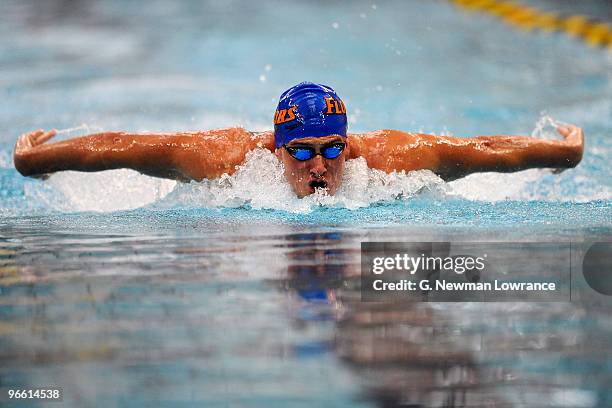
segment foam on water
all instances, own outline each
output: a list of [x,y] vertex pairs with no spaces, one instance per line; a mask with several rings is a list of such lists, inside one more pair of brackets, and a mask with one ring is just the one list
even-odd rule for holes
[[95,173],[63,172],[54,174],[43,182],[27,180],[24,185],[24,194],[27,201],[41,207],[59,211],[114,211],[131,209],[149,205],[153,208],[233,208],[272,209],[298,213],[307,213],[320,206],[353,209],[367,207],[376,203],[409,198],[424,190],[444,194],[444,182],[430,171],[402,172],[386,173],[382,171],[368,168],[363,158],[347,161],[342,185],[334,196],[330,196],[322,189],[303,199],[297,198],[285,180],[283,165],[272,152],[264,149],[257,149],[248,153],[245,163],[231,176],[226,174],[218,179],[187,183],[178,183],[174,181],[149,177],[127,169],[107,171]]
[[245,162],[232,176],[225,175],[218,179],[179,185],[175,190],[159,202],[155,206],[170,207],[184,206],[197,207],[246,207],[256,209],[276,209],[300,213],[309,212],[320,206],[354,209],[366,207],[375,203],[411,197],[423,190],[435,190],[443,184],[442,180],[430,171],[385,173],[381,171],[368,168],[365,160],[361,158],[348,161],[342,185],[334,196],[329,195],[321,188],[313,194],[302,199],[297,198],[285,180],[283,165],[274,154],[267,150],[258,149],[249,153]]
[[142,175],[132,170],[121,169],[96,173],[63,172],[52,175],[45,183],[27,183],[24,187],[24,192],[28,201],[34,201],[50,209],[61,211],[95,211],[104,212],[133,209],[147,205],[159,199],[169,193],[177,183],[172,180],[159,179]]
[[563,138],[559,134],[557,130],[560,126],[567,126],[568,124],[555,119],[545,113],[542,113],[533,130],[530,137],[548,140],[559,140]]

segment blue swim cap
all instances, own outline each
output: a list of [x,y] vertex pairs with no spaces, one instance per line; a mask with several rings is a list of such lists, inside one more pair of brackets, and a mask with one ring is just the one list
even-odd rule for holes
[[285,91],[281,96],[274,116],[275,144],[277,149],[295,139],[309,137],[320,137],[332,135],[347,136],[347,124],[346,109],[342,101],[331,87],[310,82],[303,82]]

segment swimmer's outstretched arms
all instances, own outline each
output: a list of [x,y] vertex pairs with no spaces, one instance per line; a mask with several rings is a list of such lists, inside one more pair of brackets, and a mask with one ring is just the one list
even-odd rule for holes
[[431,170],[445,180],[452,180],[477,172],[511,172],[534,168],[551,168],[560,170],[574,167],[581,161],[584,145],[584,137],[581,129],[573,125],[559,126],[558,131],[564,140],[544,140],[522,136],[484,136],[469,138],[438,136],[392,130],[383,130],[362,134],[347,134],[346,106],[329,86],[303,82],[282,93],[274,119],[274,132],[249,132],[241,128],[233,128],[196,132],[145,134],[132,134],[120,132],[105,132],[53,143],[45,143],[55,135],[55,131],[36,131],[20,136],[15,146],[14,161],[16,169],[24,176],[40,177],[57,171],[72,170],[88,172],[122,168],[129,168],[151,176],[187,181],[217,178],[225,173],[232,174],[244,160],[248,151],[261,147],[273,151],[284,164],[286,179],[300,198],[310,194],[317,188],[323,188],[333,195],[341,182],[345,160],[360,157],[365,159],[369,167],[389,172],[396,171]]

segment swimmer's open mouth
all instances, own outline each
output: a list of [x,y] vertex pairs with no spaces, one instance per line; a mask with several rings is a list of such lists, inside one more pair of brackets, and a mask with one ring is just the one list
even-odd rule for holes
[[317,188],[323,188],[323,189],[327,188],[327,182],[324,180],[311,180],[309,184],[312,189],[314,190]]

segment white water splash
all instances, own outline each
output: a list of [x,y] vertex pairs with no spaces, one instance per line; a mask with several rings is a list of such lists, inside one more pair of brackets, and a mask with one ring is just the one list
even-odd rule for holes
[[533,130],[530,137],[547,140],[561,140],[562,138],[557,130],[561,126],[567,126],[568,124],[564,122],[559,121],[547,115],[544,111],[540,117]]
[[101,132],[102,128],[86,124],[87,123],[83,123],[75,127],[57,130],[56,134],[58,135],[65,134],[70,134],[79,131],[86,131],[83,133],[87,134],[90,134],[96,132]]
[[258,149],[249,153],[244,164],[231,176],[225,175],[218,179],[179,185],[155,206],[168,207],[186,206],[193,207],[248,207],[256,209],[276,209],[299,213],[309,212],[320,206],[354,209],[365,207],[375,203],[411,197],[424,189],[433,190],[443,184],[442,180],[430,171],[404,172],[388,174],[382,171],[368,168],[366,162],[363,158],[347,161],[342,184],[334,196],[329,195],[321,188],[313,194],[302,199],[297,198],[284,178],[283,164],[268,150]]
[[94,173],[85,173],[68,171],[54,174],[43,183],[29,183],[25,185],[25,194],[28,199],[35,201],[55,210],[66,211],[93,211],[104,212],[133,209],[147,205],[165,196],[173,189],[177,182],[172,180],[159,179],[143,175],[131,170],[121,169]]
[[256,209],[272,209],[298,213],[308,213],[319,207],[338,207],[352,209],[367,207],[375,203],[392,201],[411,197],[423,190],[432,191],[443,191],[444,182],[430,171],[402,172],[387,173],[369,168],[363,158],[347,161],[342,184],[334,196],[330,196],[322,188],[306,198],[298,199],[285,179],[283,165],[272,152],[264,149],[257,149],[248,153],[245,163],[231,176],[226,174],[217,179],[200,182],[182,183],[149,177],[130,170],[116,170],[94,173],[64,172],[53,174],[45,183],[30,183],[25,185],[25,194],[28,199],[53,209],[63,211],[94,211],[105,212],[131,209],[150,205],[156,208],[230,208],[246,207]]
[[13,161],[12,157],[11,152],[4,150],[0,150],[0,168],[12,168],[13,166]]

